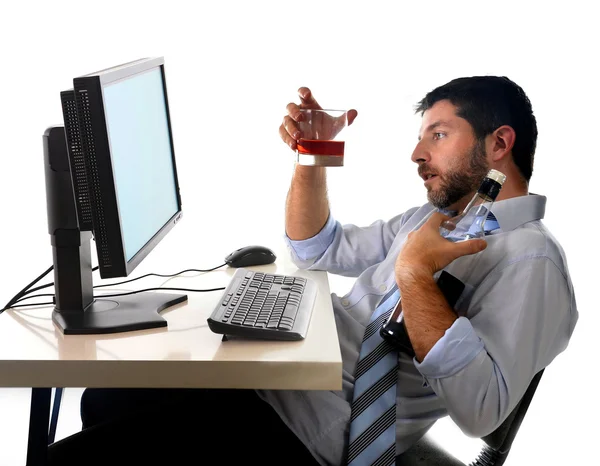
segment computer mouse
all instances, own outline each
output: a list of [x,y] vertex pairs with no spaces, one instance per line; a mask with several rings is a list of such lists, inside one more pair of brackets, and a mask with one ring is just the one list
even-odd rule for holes
[[225,258],[225,262],[230,266],[235,268],[269,264],[275,262],[276,256],[273,251],[266,247],[257,245],[251,245],[253,246],[248,246],[238,249],[230,254]]

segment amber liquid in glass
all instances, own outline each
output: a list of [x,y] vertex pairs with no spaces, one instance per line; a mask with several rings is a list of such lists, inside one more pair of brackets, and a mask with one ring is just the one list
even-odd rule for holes
[[344,156],[344,149],[345,141],[328,141],[320,140],[300,139],[297,143],[297,149],[300,154],[320,155],[335,156]]

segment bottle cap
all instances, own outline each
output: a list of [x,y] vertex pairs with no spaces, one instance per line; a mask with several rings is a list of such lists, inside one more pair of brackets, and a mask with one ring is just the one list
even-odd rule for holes
[[490,169],[487,175],[487,178],[489,178],[497,182],[502,186],[506,179],[506,175],[499,171],[494,169]]

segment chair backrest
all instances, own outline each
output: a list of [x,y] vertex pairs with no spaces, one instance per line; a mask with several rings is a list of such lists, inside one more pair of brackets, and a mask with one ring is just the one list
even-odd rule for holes
[[[484,445],[477,459],[469,464],[469,466],[499,466],[504,464],[517,433],[528,409],[543,373],[543,368],[534,377],[524,395],[507,418],[495,431],[481,439]],[[427,434],[414,445],[404,453],[396,458],[396,466],[419,466],[423,465],[434,466],[466,466],[453,456],[428,434]]]
[[[482,438],[486,445],[505,458],[510,449],[531,402],[543,373],[545,369],[541,369],[534,377],[522,398],[504,422],[492,433]],[[495,464],[502,464],[504,461],[493,463]]]

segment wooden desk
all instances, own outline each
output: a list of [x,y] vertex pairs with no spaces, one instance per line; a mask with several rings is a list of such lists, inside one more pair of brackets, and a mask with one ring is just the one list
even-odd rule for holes
[[[161,313],[169,323],[167,328],[103,335],[64,335],[51,321],[52,306],[7,311],[1,316],[0,335],[0,386],[9,387],[200,387],[340,390],[342,385],[342,362],[326,273],[299,270],[291,262],[285,252],[279,251],[276,263],[251,268],[271,273],[280,273],[311,278],[317,282],[319,289],[307,338],[298,342],[260,341],[222,341],[222,337],[209,329],[206,320],[222,296],[222,291],[202,293],[188,292],[188,302],[168,309]],[[224,267],[209,273],[188,273],[184,278],[162,279],[153,277],[124,285],[118,290],[127,291],[155,286],[194,288],[209,288],[226,286],[236,269]],[[118,292],[116,288],[100,288],[97,293]]]
[[[251,267],[255,270],[312,278],[318,285],[318,293],[307,337],[304,341],[222,341],[222,336],[211,332],[206,321],[224,292],[187,292],[188,301],[161,312],[169,324],[167,328],[105,335],[64,335],[51,321],[52,306],[9,310],[0,316],[0,387],[41,387],[32,396],[28,465],[40,456],[29,453],[47,440],[50,397],[50,387],[182,387],[338,390],[342,388],[342,362],[326,273],[298,270],[290,260],[287,251],[283,248],[275,251],[279,259],[273,264]],[[119,287],[97,289],[97,293],[125,291],[160,286],[191,288],[211,288],[227,286],[235,270],[226,266],[215,271],[206,273],[187,273],[182,277],[168,279],[151,277]]]

